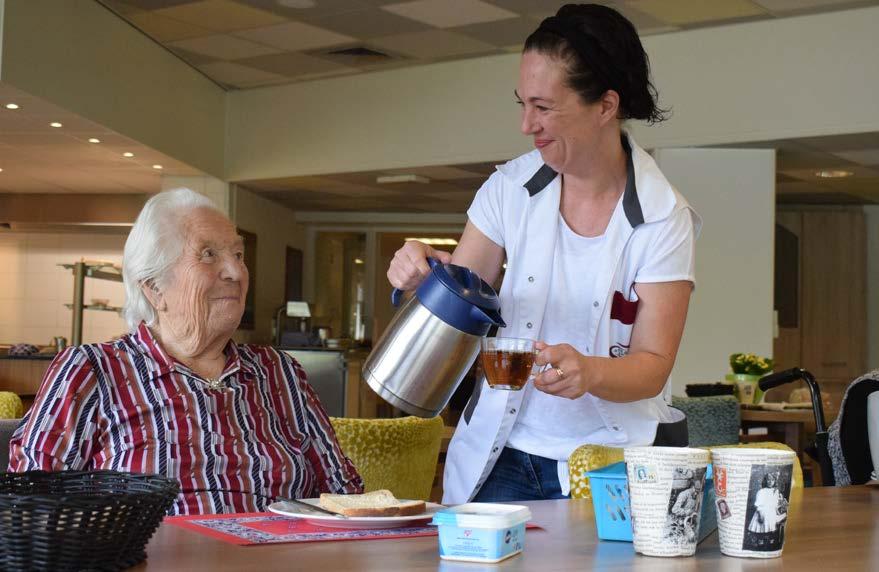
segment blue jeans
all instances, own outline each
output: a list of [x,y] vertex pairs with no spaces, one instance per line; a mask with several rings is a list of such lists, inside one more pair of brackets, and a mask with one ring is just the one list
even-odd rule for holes
[[491,502],[565,499],[570,497],[562,495],[557,470],[557,461],[505,447],[487,479],[473,500],[475,502]]

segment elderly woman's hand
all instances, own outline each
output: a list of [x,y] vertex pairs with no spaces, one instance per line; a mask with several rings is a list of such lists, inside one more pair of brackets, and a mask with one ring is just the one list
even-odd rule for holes
[[550,345],[538,341],[535,346],[539,353],[535,362],[539,365],[551,364],[550,368],[535,376],[534,383],[535,388],[549,394],[570,399],[576,399],[588,392],[591,385],[589,377],[588,357],[581,354],[569,344]]
[[391,285],[395,288],[403,290],[411,290],[417,287],[430,272],[430,267],[427,261],[428,257],[436,258],[444,264],[451,262],[451,253],[434,249],[422,242],[409,240],[396,252],[390,264],[387,275]]

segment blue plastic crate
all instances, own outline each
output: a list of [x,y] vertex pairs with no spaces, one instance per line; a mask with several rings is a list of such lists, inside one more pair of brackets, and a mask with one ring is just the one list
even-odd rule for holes
[[[589,478],[598,537],[603,540],[632,541],[632,529],[629,496],[625,463],[619,462],[603,468],[587,472]],[[717,528],[714,490],[711,465],[709,463],[706,476],[700,520],[699,543]]]

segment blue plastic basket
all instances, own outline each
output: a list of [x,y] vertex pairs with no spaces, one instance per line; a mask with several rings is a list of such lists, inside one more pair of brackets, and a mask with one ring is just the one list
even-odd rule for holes
[[[599,539],[604,540],[632,541],[632,529],[629,496],[625,463],[620,462],[585,473],[589,478],[597,530]],[[700,520],[699,543],[717,528],[714,490],[711,465],[709,463],[706,476]]]

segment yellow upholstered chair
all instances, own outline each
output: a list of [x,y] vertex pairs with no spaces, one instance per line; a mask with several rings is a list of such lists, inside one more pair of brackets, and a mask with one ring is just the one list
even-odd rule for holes
[[363,479],[366,491],[389,489],[397,498],[429,500],[435,475],[444,424],[442,418],[423,419],[416,417],[380,419],[330,418],[342,450],[351,460]]
[[588,477],[586,472],[601,468],[617,462],[623,461],[623,449],[596,445],[581,445],[569,457],[569,467],[570,493],[571,498],[591,499],[591,491]]
[[23,404],[19,396],[12,392],[0,391],[0,419],[17,419],[23,417]]

